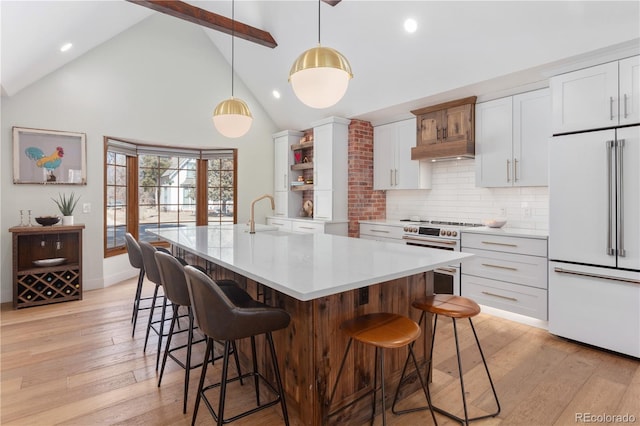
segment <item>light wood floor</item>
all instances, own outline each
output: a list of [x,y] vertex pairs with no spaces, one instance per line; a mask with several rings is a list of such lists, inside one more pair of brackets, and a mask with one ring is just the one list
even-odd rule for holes
[[[86,292],[84,300],[53,305],[15,310],[3,303],[1,314],[1,424],[6,425],[41,425],[64,424],[76,425],[121,424],[190,425],[200,369],[192,371],[187,415],[182,413],[183,370],[169,360],[161,388],[157,387],[155,337],[150,342],[146,354],[142,351],[146,321],[146,312],[139,320],[135,339],[131,338],[130,316],[135,282],[130,280],[106,289]],[[575,424],[577,412],[595,415],[631,415],[640,423],[640,364],[638,360],[575,344],[553,336],[542,330],[482,314],[474,320],[500,399],[502,411],[498,417],[478,422],[483,425],[556,425]],[[455,410],[460,404],[451,325],[443,320],[437,336],[432,394],[436,405]],[[489,411],[493,408],[479,357],[473,349],[468,326],[461,323],[466,386],[472,415]],[[235,424],[270,425],[282,424],[280,410],[277,406]],[[390,425],[432,424],[425,412],[397,416],[388,412],[387,419]],[[212,419],[205,407],[201,405],[197,424],[212,424]],[[245,386],[233,399],[241,406],[244,395],[251,400],[252,392]],[[423,395],[416,393],[402,404],[422,404]],[[219,378],[219,362],[209,372],[209,379]],[[439,425],[456,424],[438,414]],[[299,424],[296,414],[291,412],[291,425]]]

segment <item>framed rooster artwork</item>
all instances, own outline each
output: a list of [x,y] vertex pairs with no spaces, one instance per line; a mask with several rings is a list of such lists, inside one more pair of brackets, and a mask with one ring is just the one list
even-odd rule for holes
[[36,129],[19,127],[13,127],[14,183],[19,184],[63,184],[86,185],[86,134],[62,131]]

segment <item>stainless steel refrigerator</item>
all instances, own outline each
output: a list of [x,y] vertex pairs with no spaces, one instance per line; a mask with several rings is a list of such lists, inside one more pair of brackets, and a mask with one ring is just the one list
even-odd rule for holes
[[552,137],[549,147],[549,190],[550,196],[549,255],[549,331],[553,334],[640,358],[640,126],[619,128]]

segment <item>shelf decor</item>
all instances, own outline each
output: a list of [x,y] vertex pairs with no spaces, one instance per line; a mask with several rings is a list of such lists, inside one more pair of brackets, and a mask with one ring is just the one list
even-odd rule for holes
[[13,168],[14,176],[12,181],[16,184],[59,184],[86,185],[86,134],[73,132],[25,128],[13,126]]

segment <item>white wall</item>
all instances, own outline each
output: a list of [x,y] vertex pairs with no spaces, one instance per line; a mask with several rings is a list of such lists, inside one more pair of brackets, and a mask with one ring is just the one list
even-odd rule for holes
[[[422,219],[437,220],[455,220],[481,223],[487,219],[501,217],[502,209],[505,209],[507,226],[548,231],[549,202],[548,197],[548,187],[502,188],[475,188],[475,178],[474,159],[468,160],[445,161],[432,164],[432,189],[424,190],[386,191],[387,219],[403,219],[419,215]],[[527,216],[526,208],[530,210],[531,215]]]
[[[0,258],[1,272],[0,301],[5,302],[12,300],[11,236],[7,229],[20,223],[19,209],[32,209],[34,216],[59,213],[51,198],[61,192],[81,195],[80,208],[75,211],[76,223],[85,223],[84,246],[84,290],[99,288],[136,273],[128,267],[126,255],[104,261],[103,256],[103,136],[108,135],[156,143],[197,147],[238,147],[238,222],[248,221],[250,200],[264,193],[271,193],[273,188],[273,144],[270,135],[278,130],[239,79],[235,79],[235,95],[245,100],[252,110],[254,121],[249,134],[237,140],[226,139],[216,131],[211,120],[211,114],[216,104],[230,95],[230,67],[201,28],[193,24],[155,13],[149,18],[11,97],[2,99],[0,165],[0,225]],[[12,180],[12,155],[11,126],[83,132],[87,134],[87,186],[74,186],[13,185]],[[271,213],[267,203],[256,206],[256,219],[264,222],[264,216]],[[82,214],[82,203],[91,203],[91,214]]]

